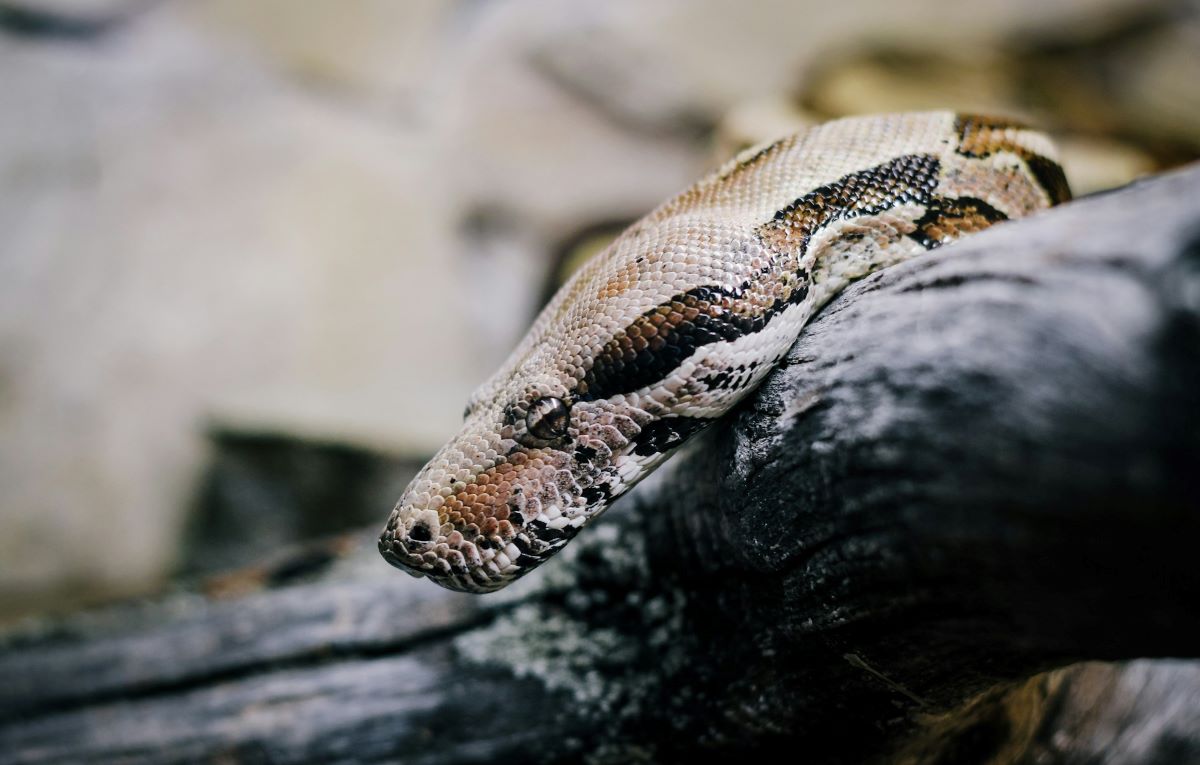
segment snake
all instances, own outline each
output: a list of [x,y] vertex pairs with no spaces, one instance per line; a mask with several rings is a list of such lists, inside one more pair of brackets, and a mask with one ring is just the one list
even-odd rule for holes
[[476,593],[494,592],[538,567],[690,439],[730,411],[781,362],[807,321],[850,283],[986,228],[1067,201],[1072,195],[1050,138],[1013,119],[939,111],[850,117],[824,123],[743,152],[634,223],[577,270],[548,302],[504,364],[469,397],[461,430],[416,474],[397,502],[379,539],[379,552],[394,566],[453,590]]

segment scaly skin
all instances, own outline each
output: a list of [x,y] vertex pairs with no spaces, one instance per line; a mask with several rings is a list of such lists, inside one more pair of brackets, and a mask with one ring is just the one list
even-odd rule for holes
[[380,551],[391,564],[457,591],[494,591],[536,567],[685,442],[751,392],[784,355],[810,317],[850,282],[970,233],[1066,200],[1070,193],[1047,138],[1006,120],[936,112],[853,118],[831,122],[745,153],[647,215],[586,264],[551,300],[507,362],[470,398],[461,432],[440,450],[403,493],[379,541]]

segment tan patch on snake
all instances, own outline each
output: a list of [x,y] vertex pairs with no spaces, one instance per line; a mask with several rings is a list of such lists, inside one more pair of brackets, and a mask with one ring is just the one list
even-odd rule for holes
[[687,211],[715,205],[719,199],[736,196],[738,188],[746,183],[747,178],[752,172],[769,167],[771,161],[780,154],[795,146],[798,136],[790,135],[779,139],[759,149],[750,149],[726,163],[710,177],[686,190],[651,213],[649,221],[662,220]]
[[[512,537],[515,532],[513,512],[508,503],[521,479],[527,484],[530,475],[543,475],[549,480],[556,471],[554,455],[540,449],[515,451],[502,462],[474,476],[446,498],[439,511],[439,520],[443,523],[448,522],[467,536],[499,537],[506,540]],[[530,492],[528,484],[524,490]]]
[[596,294],[597,300],[606,300],[626,294],[632,287],[638,283],[640,271],[639,261],[635,260],[625,264],[618,270],[614,276],[605,282]]
[[963,235],[985,229],[996,223],[1007,219],[1007,215],[979,199],[967,198],[954,198],[952,199],[939,199],[932,203],[924,216],[916,222],[916,231],[911,235],[928,248],[951,241]]
[[1019,142],[1017,136],[1028,129],[1016,121],[996,117],[972,115],[957,117],[955,126],[959,136],[959,153],[972,158],[984,158],[1007,151],[1021,158],[1037,180],[1040,187],[1047,194],[1050,205],[1058,204],[1071,199],[1072,195],[1064,173],[1058,164]]

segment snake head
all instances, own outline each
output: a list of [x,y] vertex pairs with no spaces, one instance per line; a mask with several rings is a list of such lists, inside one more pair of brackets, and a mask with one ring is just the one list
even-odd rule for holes
[[494,591],[530,571],[568,542],[578,531],[666,456],[656,451],[649,453],[638,439],[652,419],[644,412],[622,402],[573,400],[568,388],[556,380],[525,385],[516,396],[501,392],[488,401],[470,407],[460,434],[446,444],[411,482],[391,514],[378,545],[389,563],[417,577],[424,576],[449,589],[478,593]]

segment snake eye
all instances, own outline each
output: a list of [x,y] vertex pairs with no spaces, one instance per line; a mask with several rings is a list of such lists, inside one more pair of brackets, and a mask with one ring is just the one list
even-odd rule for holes
[[526,424],[529,432],[536,437],[543,440],[553,440],[566,435],[569,422],[569,408],[561,399],[550,397],[536,399],[530,406],[526,418]]

